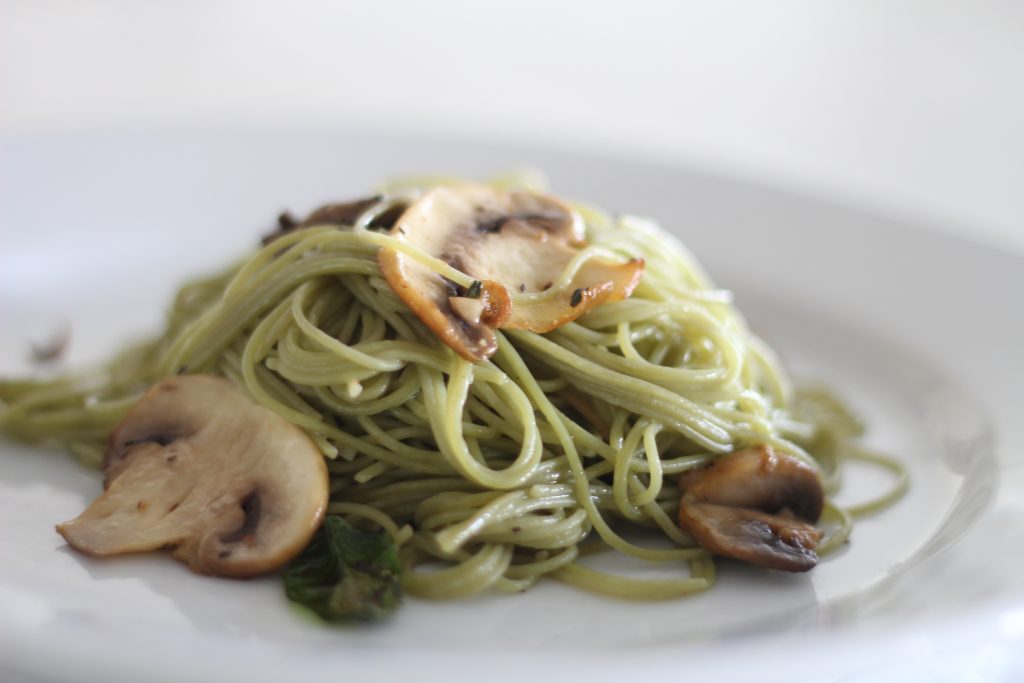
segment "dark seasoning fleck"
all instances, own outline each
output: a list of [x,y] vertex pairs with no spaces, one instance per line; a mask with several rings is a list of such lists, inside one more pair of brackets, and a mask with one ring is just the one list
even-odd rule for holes
[[575,307],[582,303],[584,293],[586,290],[586,288],[578,288],[573,291],[570,300],[570,306]]

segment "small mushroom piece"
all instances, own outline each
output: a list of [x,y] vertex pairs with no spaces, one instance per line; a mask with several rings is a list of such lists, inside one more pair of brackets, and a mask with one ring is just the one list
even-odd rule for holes
[[807,571],[816,565],[818,558],[815,549],[823,534],[814,525],[823,511],[824,494],[817,472],[810,466],[792,456],[776,453],[767,445],[722,456],[706,467],[686,473],[680,477],[680,487],[683,491],[679,513],[680,526],[703,547],[713,553],[777,569],[798,572]]
[[369,209],[381,201],[382,197],[380,195],[347,202],[327,204],[314,210],[309,216],[295,227],[301,228],[322,225],[335,225],[340,226],[353,225],[358,218]]
[[[267,245],[280,237],[293,231],[315,226],[332,225],[341,227],[353,225],[363,214],[384,200],[383,196],[379,195],[346,202],[327,204],[316,209],[300,222],[287,211],[279,215],[277,228],[271,233],[263,237],[261,243]],[[407,206],[403,202],[398,202],[375,215],[369,223],[369,227],[389,231]]]
[[[483,185],[466,183],[431,189],[408,207],[391,230],[391,237],[405,241],[483,284],[475,296],[396,249],[382,248],[378,257],[381,270],[392,289],[441,340],[468,360],[484,360],[497,351],[496,330],[502,327],[547,332],[573,320],[599,304],[627,298],[639,282],[643,267],[642,259],[620,262],[594,257],[581,263],[570,283],[532,302],[513,303],[509,292],[533,294],[547,292],[585,245],[582,220],[570,207],[554,197],[525,191],[502,191]],[[482,298],[483,306],[467,304],[465,298]]]
[[328,475],[323,456],[304,431],[251,400],[225,379],[207,375],[184,375],[164,379],[153,386],[111,433],[104,459],[105,491],[78,517],[56,527],[71,546],[89,555],[104,556],[172,548],[174,557],[201,574],[247,577],[278,569],[303,550],[322,521],[328,498]]

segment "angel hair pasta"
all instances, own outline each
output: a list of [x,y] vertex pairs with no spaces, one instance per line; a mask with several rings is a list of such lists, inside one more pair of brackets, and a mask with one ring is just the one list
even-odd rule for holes
[[[262,247],[223,273],[185,285],[172,303],[163,335],[120,354],[101,371],[44,381],[7,381],[0,386],[2,430],[18,439],[62,443],[88,465],[110,467],[108,436],[148,388],[168,377],[202,374],[226,377],[255,403],[305,432],[325,459],[330,491],[325,514],[390,536],[396,548],[402,588],[416,597],[457,598],[491,588],[520,592],[545,575],[599,593],[638,599],[669,598],[707,589],[714,581],[712,554],[731,554],[701,534],[700,515],[743,504],[720,499],[718,482],[695,481],[736,453],[757,452],[823,486],[826,498],[809,522],[796,520],[799,505],[779,504],[756,511],[768,526],[802,524],[797,541],[823,554],[846,540],[852,516],[829,502],[845,458],[870,458],[895,472],[894,485],[855,513],[882,507],[898,497],[907,484],[900,465],[857,448],[861,425],[828,393],[795,391],[773,353],[748,328],[727,291],[715,288],[687,249],[652,221],[630,216],[613,217],[588,205],[562,203],[519,179],[482,185],[436,181],[390,186],[367,200],[326,206],[300,222],[286,215]],[[614,575],[594,568],[588,557],[602,549],[677,568],[678,577],[650,579]],[[821,514],[824,536],[809,525]]]

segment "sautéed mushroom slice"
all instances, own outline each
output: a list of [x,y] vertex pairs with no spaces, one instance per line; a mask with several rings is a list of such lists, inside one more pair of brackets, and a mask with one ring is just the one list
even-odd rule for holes
[[283,566],[305,547],[323,519],[328,497],[328,475],[322,454],[301,429],[252,401],[226,379],[207,375],[187,375],[168,378],[155,384],[112,432],[104,457],[105,491],[78,517],[56,527],[72,547],[91,555],[104,556],[172,548],[174,556],[197,573],[246,577],[268,572]]
[[822,536],[822,531],[814,526],[823,511],[824,494],[817,471],[795,457],[775,452],[767,446],[726,454],[706,467],[683,474],[679,482],[682,493],[678,522],[700,545],[712,553],[782,570],[798,572],[807,571],[816,565],[818,558],[815,549]]

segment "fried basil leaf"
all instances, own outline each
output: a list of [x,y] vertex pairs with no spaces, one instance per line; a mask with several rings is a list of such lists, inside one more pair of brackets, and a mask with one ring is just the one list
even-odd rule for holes
[[383,532],[371,532],[356,528],[340,517],[331,515],[327,517],[307,548],[284,571],[285,592],[288,598],[309,608],[326,621],[376,621],[389,616],[401,601],[400,570],[396,549],[389,535]]

